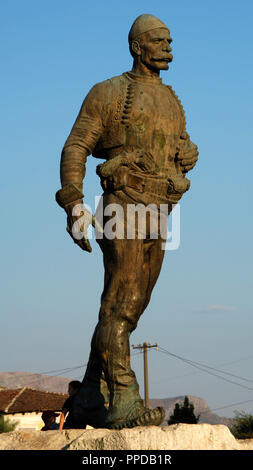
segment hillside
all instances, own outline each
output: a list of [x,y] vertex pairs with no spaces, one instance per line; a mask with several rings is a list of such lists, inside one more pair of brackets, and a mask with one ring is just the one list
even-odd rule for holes
[[[194,406],[194,412],[196,416],[200,414],[199,424],[200,423],[219,424],[223,424],[227,426],[231,426],[231,418],[222,417],[218,415],[213,413],[209,408],[205,400],[202,398],[190,395],[188,395],[189,400]],[[151,408],[158,406],[163,406],[166,414],[164,423],[162,424],[167,424],[167,421],[173,412],[176,403],[182,404],[184,400],[184,396],[178,396],[176,397],[160,399],[150,399],[150,404]]]
[[[40,390],[45,391],[61,393],[67,393],[68,385],[69,381],[74,379],[54,376],[49,376],[41,374],[37,374],[26,372],[0,372],[0,387],[8,388],[12,389],[26,386]],[[219,424],[224,424],[230,427],[231,419],[219,416],[216,414],[212,413],[204,399],[194,396],[189,395],[189,400],[194,404],[194,411],[196,415],[200,414],[200,423]],[[166,415],[164,423],[166,426],[169,416],[173,413],[174,407],[176,402],[182,403],[184,399],[184,396],[178,396],[176,397],[168,398],[150,399],[150,404],[151,408],[158,406],[163,406],[165,410]]]
[[69,381],[74,380],[72,379],[63,377],[51,376],[40,374],[25,372],[0,372],[0,387],[8,388],[13,389],[11,388],[29,387],[44,391],[47,391],[61,393],[67,393]]

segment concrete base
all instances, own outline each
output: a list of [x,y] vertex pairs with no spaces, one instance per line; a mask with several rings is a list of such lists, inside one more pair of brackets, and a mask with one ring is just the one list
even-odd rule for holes
[[42,432],[40,431],[16,431],[0,434],[0,449],[3,450],[253,450],[253,439],[241,440],[236,440],[225,425],[195,424],[196,425],[180,424],[160,427],[153,426],[147,427],[138,427],[131,429],[124,429],[120,431],[103,429],[75,430],[51,431]]

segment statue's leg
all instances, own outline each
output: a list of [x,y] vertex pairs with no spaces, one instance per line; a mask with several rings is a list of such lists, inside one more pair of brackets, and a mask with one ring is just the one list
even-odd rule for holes
[[[136,245],[136,241],[132,242],[127,247],[123,241],[121,250],[122,255],[126,254],[126,263],[128,268],[130,258],[134,261],[134,270],[140,269],[141,285],[139,290],[143,296],[143,304],[138,307],[138,319],[146,308],[150,300],[151,294],[161,270],[164,254],[161,244],[162,240],[159,232],[160,240],[146,239],[139,241]],[[92,339],[90,356],[83,383],[97,389],[103,394],[106,405],[109,401],[109,390],[106,381],[100,358],[97,351],[96,342],[97,331],[100,324],[96,326]],[[101,299],[101,304],[105,303],[104,299],[107,298],[107,303],[109,298],[109,285],[113,290],[115,284],[120,283],[117,279],[117,271],[127,272],[120,260],[117,266],[112,265],[112,251],[115,251],[114,257],[116,261],[118,257],[117,250],[113,249],[114,242],[108,243],[101,242],[100,246],[104,254],[105,277],[104,290]],[[167,217],[163,218],[163,223],[167,224]],[[101,307],[99,316],[103,315],[103,308]],[[138,251],[140,259],[135,256]]]
[[109,405],[109,390],[105,378],[104,372],[102,368],[102,365],[100,357],[97,352],[96,342],[97,332],[100,323],[98,323],[93,334],[91,342],[91,349],[88,363],[83,381],[83,385],[87,387],[87,386],[95,389],[103,395],[104,399],[104,403],[107,408]]
[[[105,277],[104,290],[101,299],[101,305],[98,324],[93,335],[90,357],[83,383],[84,385],[76,400],[76,418],[81,422],[85,421],[89,424],[99,427],[106,425],[110,427],[122,427],[140,425],[160,424],[164,418],[164,413],[162,409],[146,410],[139,394],[139,388],[135,375],[130,366],[130,357],[129,336],[136,327],[139,319],[150,299],[151,293],[161,269],[164,253],[161,247],[161,240],[115,239],[111,240],[105,238],[99,242],[104,257]],[[104,413],[104,408],[103,404],[107,395],[104,378],[107,383],[110,393],[110,405],[107,417]],[[105,398],[100,402],[101,397]]]
[[[144,272],[142,272],[143,260],[143,240],[104,240],[99,243],[103,253],[105,272],[104,289],[101,299],[101,306],[99,314],[99,321],[94,332],[91,344],[91,350],[88,364],[83,382],[83,386],[74,401],[71,419],[72,427],[78,426],[82,427],[82,422],[97,427],[104,427],[108,425],[103,414],[103,404],[101,385],[101,379],[104,375],[110,394],[110,404],[109,409],[110,421],[118,421],[134,412],[134,417],[144,411],[144,405],[139,393],[139,388],[135,375],[130,366],[130,358],[129,337],[131,332],[136,328],[139,317],[143,310],[147,283],[144,278]],[[130,259],[135,261],[130,263]]]
[[105,271],[105,288],[103,294],[96,336],[96,348],[102,360],[102,365],[110,392],[110,405],[107,420],[108,425],[112,427],[121,427],[138,425],[159,424],[163,421],[164,415],[161,409],[151,410],[146,410],[139,394],[139,388],[135,375],[130,366],[130,357],[129,336],[135,329],[139,319],[150,299],[151,293],[160,271],[164,254],[161,248],[161,240],[113,240],[104,242],[107,246],[103,246]]
[[109,405],[109,392],[102,368],[101,360],[97,353],[96,342],[98,326],[97,325],[93,334],[91,345],[91,350],[88,364],[81,388],[74,399],[71,410],[70,410],[65,423],[64,428],[86,428],[87,423],[88,424],[96,428],[101,428],[106,426],[106,421],[107,409]]
[[143,269],[145,273],[145,278],[147,279],[146,288],[146,292],[144,302],[142,309],[142,314],[149,303],[153,289],[156,283],[161,270],[162,265],[164,256],[164,251],[161,246],[162,240],[160,239],[155,241],[149,240],[144,241],[144,264]]

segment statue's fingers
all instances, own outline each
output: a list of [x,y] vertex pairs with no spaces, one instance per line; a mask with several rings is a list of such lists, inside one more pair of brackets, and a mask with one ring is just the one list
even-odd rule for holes
[[179,153],[182,153],[180,154],[184,156],[185,155],[198,155],[198,153],[199,153],[197,148],[189,149],[191,148],[187,148],[183,151]]
[[88,239],[84,238],[81,241],[81,248],[85,251],[92,252],[92,249]]
[[191,153],[193,152],[184,154],[180,160],[180,164],[182,162],[188,163],[187,162],[191,163],[192,162],[196,162],[198,158],[198,153]]
[[190,159],[184,159],[180,161],[180,165],[183,166],[194,164],[196,164],[197,160],[196,158],[190,158],[192,159],[188,158]]
[[183,167],[183,171],[184,173],[189,171],[195,167],[195,164],[191,164],[193,165],[188,165]]
[[80,239],[75,238],[75,237],[72,232],[68,224],[66,228],[66,229],[68,233],[71,237],[75,244],[77,244],[81,249],[85,251],[92,252],[92,249],[90,244],[88,240],[85,236],[85,235]]
[[73,239],[75,243],[76,244],[84,251],[86,251],[91,252],[92,250],[92,249],[88,240],[84,238],[83,238],[79,240],[73,238]]
[[87,233],[88,228],[88,224],[82,224],[80,228],[81,232],[82,232],[83,236],[80,241],[80,247],[84,250],[90,252],[92,251],[88,238]]
[[176,159],[177,157],[178,162],[179,161],[185,158],[185,155],[187,155],[191,153],[186,150],[188,149],[185,149],[181,148],[178,153]]

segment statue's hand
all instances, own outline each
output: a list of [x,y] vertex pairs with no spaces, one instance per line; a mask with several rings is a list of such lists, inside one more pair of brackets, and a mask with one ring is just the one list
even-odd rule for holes
[[97,174],[101,177],[105,178],[112,175],[122,166],[127,166],[131,168],[133,167],[139,169],[143,171],[150,172],[157,170],[158,168],[151,153],[138,149],[134,149],[133,147],[128,149],[128,151],[124,151],[115,157],[109,160],[104,163],[97,166]]
[[151,153],[149,152],[138,150],[135,152],[134,161],[140,169],[146,172],[149,172],[156,171],[158,168]]
[[180,140],[178,150],[175,161],[178,162],[182,170],[182,173],[186,173],[192,169],[195,166],[198,159],[198,154],[199,154],[197,145],[196,145],[190,140],[188,135],[185,132],[180,138]]
[[67,225],[66,229],[70,236],[73,240],[82,250],[90,252],[92,251],[88,238],[87,233],[88,227],[92,221],[92,214],[87,211],[83,205],[82,200],[69,204],[65,208],[67,215]]

